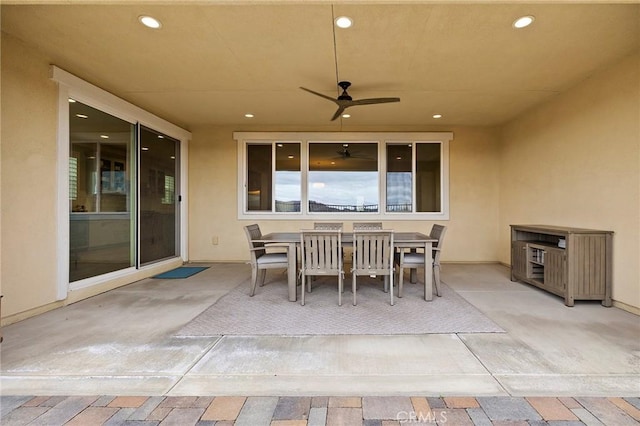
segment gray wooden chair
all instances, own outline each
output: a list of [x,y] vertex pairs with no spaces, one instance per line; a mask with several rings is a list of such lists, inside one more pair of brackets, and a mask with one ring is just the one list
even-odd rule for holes
[[311,280],[306,280],[307,277],[319,276],[337,276],[338,282],[338,305],[342,305],[343,282],[344,278],[341,244],[341,230],[301,230],[301,270],[300,270],[302,286],[301,293],[301,305],[305,305],[305,291],[311,292]]
[[315,223],[314,224],[314,230],[342,230],[343,228],[343,223],[339,222],[317,222]]
[[[441,296],[440,285],[440,256],[442,249],[444,237],[446,230],[446,226],[434,224],[429,235],[432,239],[436,239],[438,243],[433,243],[432,248],[432,254],[431,265],[433,269],[433,280],[435,287],[437,296]],[[403,287],[403,279],[404,269],[416,269],[425,267],[425,254],[422,252],[406,252],[402,249],[396,259],[398,266],[398,297],[402,297]],[[425,284],[425,300],[427,296],[427,292],[433,290],[427,289]]]
[[264,283],[267,269],[288,269],[289,264],[287,252],[267,252],[267,249],[287,247],[286,245],[271,244],[267,245],[261,242],[256,242],[252,240],[259,239],[262,235],[261,231],[258,224],[254,224],[243,227],[248,240],[250,251],[250,262],[252,271],[250,292],[250,296],[254,296],[258,280],[261,287]]
[[359,230],[381,230],[383,229],[382,222],[354,222],[353,225],[353,229],[354,231]]
[[394,306],[393,291],[393,276],[394,258],[393,253],[394,245],[393,238],[394,234],[392,230],[354,230],[353,235],[353,252],[352,279],[353,305],[356,305],[357,276],[369,276],[374,277],[381,276],[385,276],[385,292],[387,288],[388,281],[390,288],[390,304]]

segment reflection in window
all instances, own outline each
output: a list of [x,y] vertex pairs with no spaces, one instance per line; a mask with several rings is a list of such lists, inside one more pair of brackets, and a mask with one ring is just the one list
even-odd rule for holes
[[276,158],[275,185],[276,212],[300,212],[301,190],[300,143],[276,143],[275,154]]
[[179,163],[176,159],[179,151],[179,141],[144,126],[140,126],[139,177],[140,192],[139,199],[139,256],[141,264],[146,264],[179,255],[179,235],[177,222],[178,216],[178,206],[176,194],[177,186],[176,178],[179,174]]
[[387,188],[386,199],[386,212],[412,212],[412,144],[389,144],[387,147],[387,175],[386,184]]
[[250,211],[272,211],[272,201],[271,193],[272,183],[272,144],[251,144],[247,146],[247,209]]
[[379,208],[377,143],[309,143],[308,199],[310,212],[377,212]]
[[78,102],[69,102],[69,127],[70,141],[69,166],[70,253],[69,278],[71,282],[134,266],[134,246],[132,236],[133,225],[131,183],[133,172],[131,165],[134,125],[118,118]]
[[78,194],[78,159],[75,157],[69,157],[69,198],[72,203],[77,200]]
[[164,196],[161,201],[162,204],[175,204],[175,177],[166,175],[164,177]]
[[416,146],[416,159],[415,163],[416,169],[416,200],[418,212],[441,212],[441,143],[418,143]]

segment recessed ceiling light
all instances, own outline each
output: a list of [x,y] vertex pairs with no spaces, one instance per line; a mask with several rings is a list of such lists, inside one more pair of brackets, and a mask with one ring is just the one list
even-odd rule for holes
[[278,143],[277,146],[278,147],[283,147],[283,144],[282,143]]
[[244,116],[247,118],[254,118],[254,114],[250,113],[246,113]]
[[288,155],[288,159],[292,159],[295,157],[292,155]]
[[99,136],[104,139],[108,139],[110,137],[107,135],[103,135],[105,134]]
[[70,103],[74,103],[77,101],[71,98],[69,98],[68,101]]
[[175,160],[176,157],[175,156],[171,156],[169,157],[173,160]]
[[76,114],[76,117],[84,119],[87,119],[88,117],[87,115],[83,114]]
[[434,113],[433,118],[436,119],[442,118],[442,115],[440,114],[435,114]]
[[147,151],[150,149],[147,147],[141,147],[141,150],[143,151]]
[[535,19],[534,17],[529,15],[530,16],[524,16],[517,19],[513,22],[513,27],[518,29],[526,27],[532,24]]
[[165,137],[162,135],[158,135],[157,138],[162,139]]
[[349,118],[352,116],[349,114],[344,114],[343,113],[342,118]]
[[344,29],[349,28],[353,25],[353,20],[350,18],[346,16],[341,16],[337,18],[336,18],[335,22],[336,26],[337,26]]
[[142,15],[144,16],[139,16],[138,19],[142,24],[149,28],[155,29],[159,29],[162,25],[159,20],[156,19],[150,16]]

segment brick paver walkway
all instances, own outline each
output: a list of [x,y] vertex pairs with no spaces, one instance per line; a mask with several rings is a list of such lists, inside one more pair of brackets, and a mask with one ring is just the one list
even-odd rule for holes
[[383,426],[421,424],[444,425],[508,425],[512,426],[539,425],[595,425],[620,426],[640,424],[640,397],[626,398],[604,397],[446,397],[254,397],[152,397],[130,396],[1,396],[1,425],[76,425],[80,426],[101,425],[170,425],[189,426],[193,425],[300,426],[347,426],[352,425]]

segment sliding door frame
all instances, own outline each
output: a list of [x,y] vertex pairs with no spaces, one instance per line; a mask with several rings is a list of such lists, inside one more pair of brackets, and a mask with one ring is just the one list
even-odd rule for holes
[[[179,258],[184,262],[188,261],[188,207],[186,197],[188,190],[188,149],[191,133],[67,72],[52,64],[50,68],[50,78],[58,84],[59,93],[58,100],[57,169],[57,203],[56,207],[57,235],[57,254],[56,299],[61,300],[67,299],[70,291],[78,290],[111,282],[127,283],[127,277],[131,277],[130,283],[145,276],[150,276],[165,263],[172,262]],[[69,97],[126,121],[147,127],[163,133],[179,141],[179,215],[180,255],[166,261],[140,267],[138,262],[132,267],[70,283],[69,278],[69,247],[70,241],[69,218],[69,112],[68,101]],[[138,222],[136,221],[136,241],[138,237]],[[136,212],[131,213],[138,217],[138,206],[136,202]],[[135,175],[136,184],[139,178]]]

